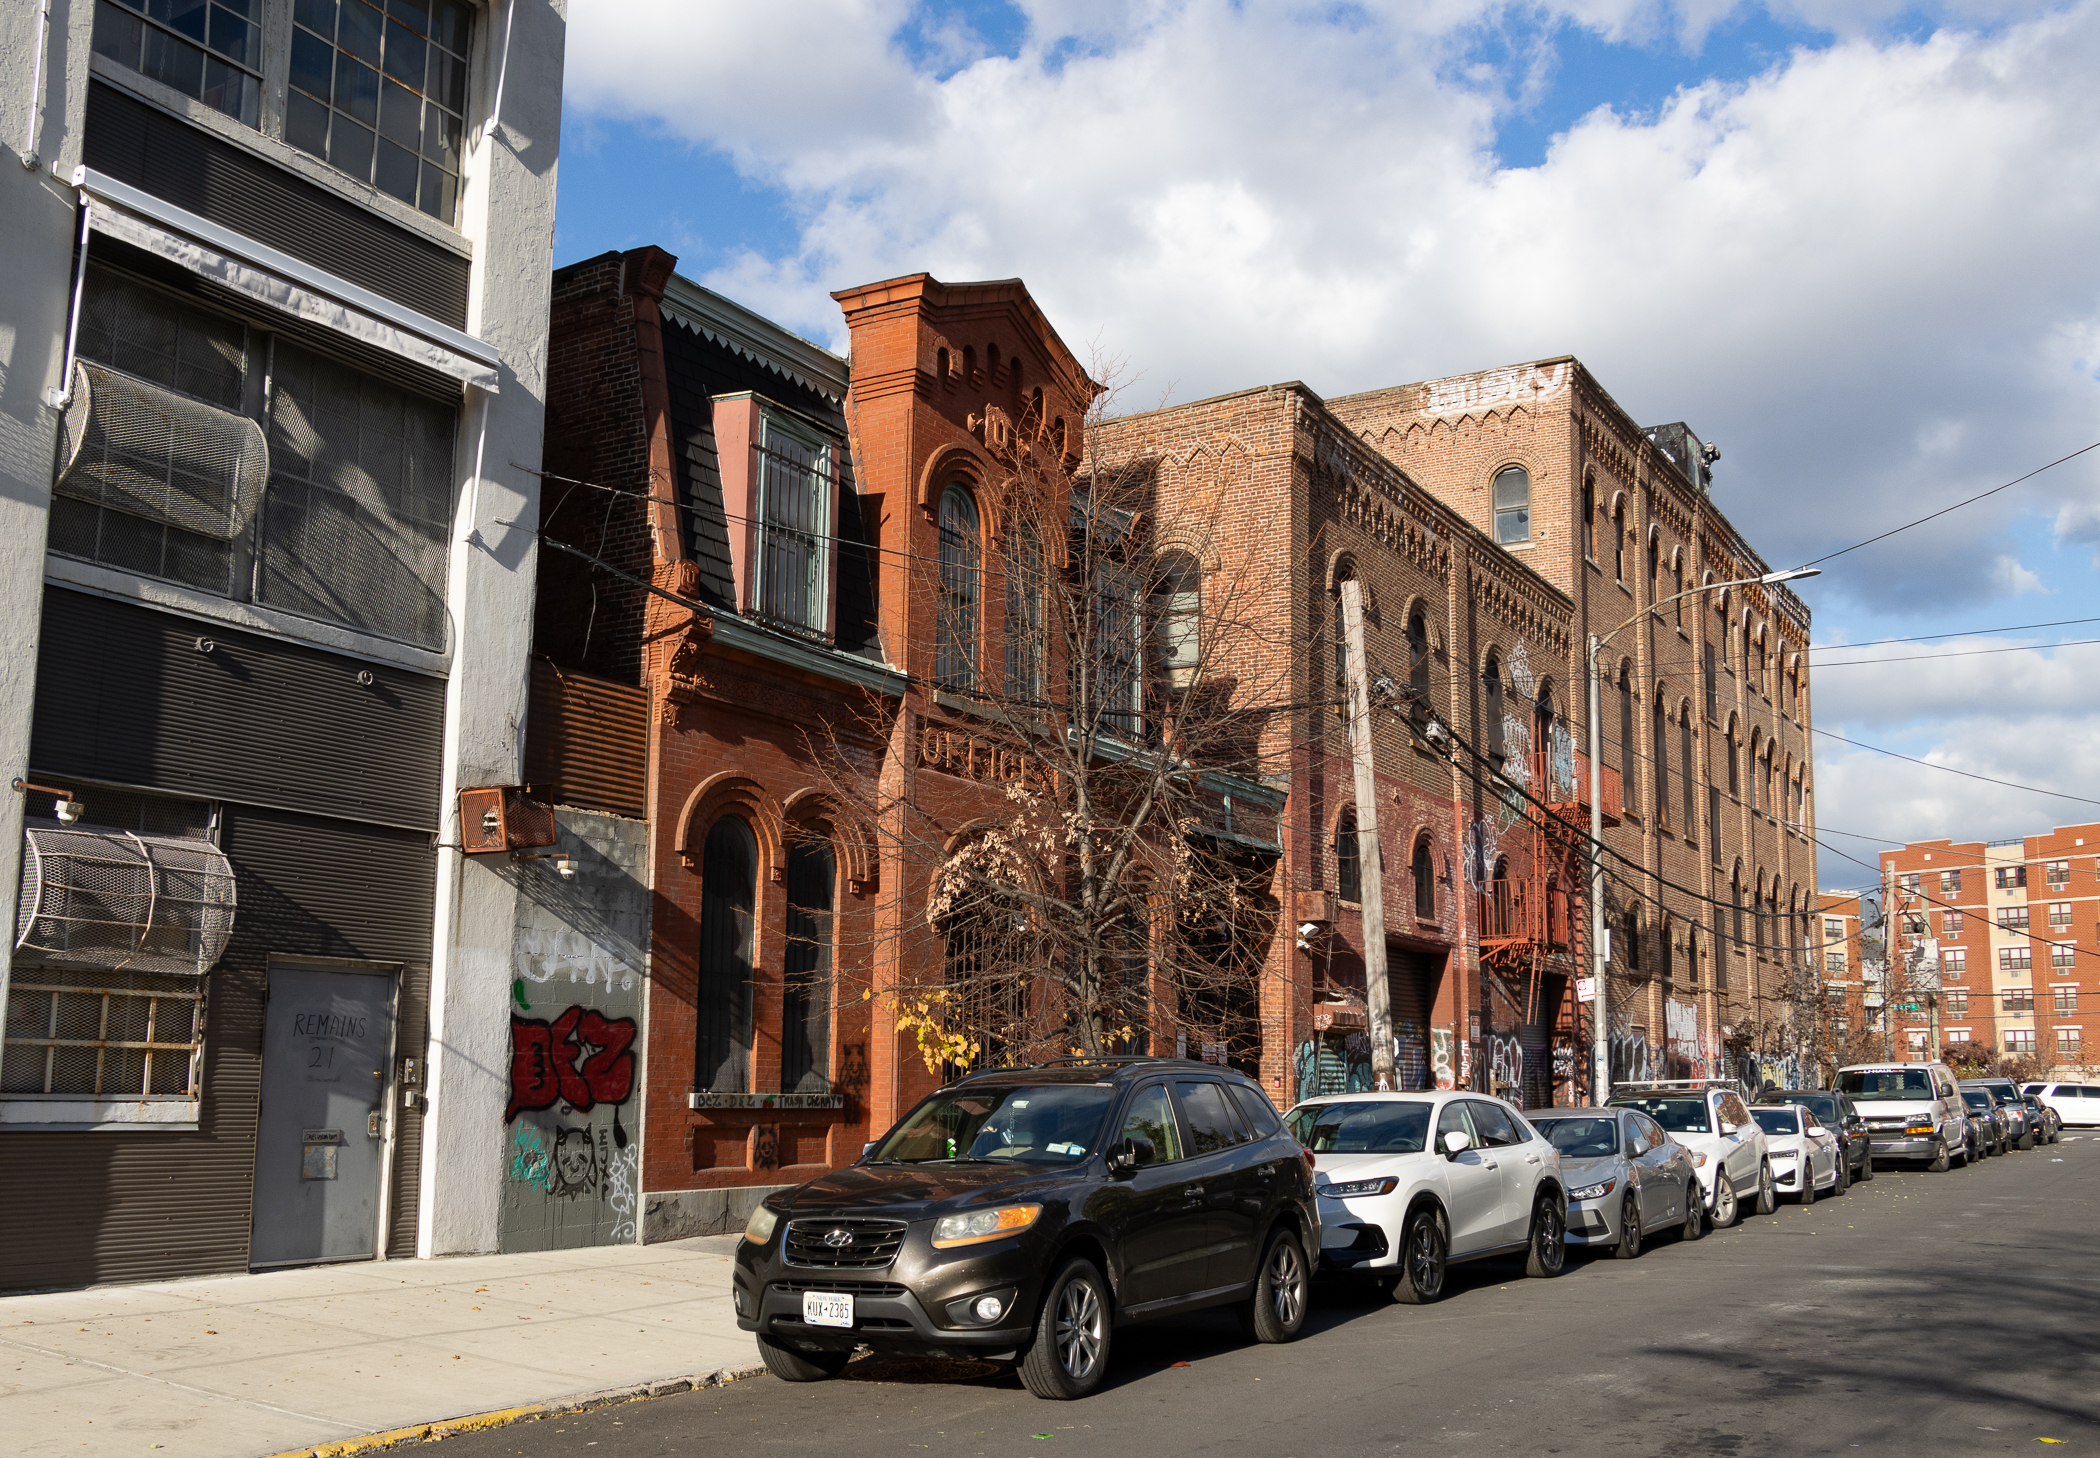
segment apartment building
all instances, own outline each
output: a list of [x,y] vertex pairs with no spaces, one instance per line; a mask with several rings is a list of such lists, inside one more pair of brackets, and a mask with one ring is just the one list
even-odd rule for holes
[[1881,853],[1884,877],[1892,892],[1897,949],[1891,969],[1895,1043],[1905,1057],[1932,1057],[1932,1005],[1927,996],[1937,986],[1940,1049],[1962,1056],[2030,1061],[2038,1076],[2085,1077],[2094,1064],[2084,1032],[2100,992],[2100,883],[2093,858],[2100,853],[2100,824],[2081,824],[2019,838],[1984,842],[1922,841]]
[[19,891],[17,933],[1,957],[0,1151],[26,1178],[0,1195],[0,1288],[204,1275],[319,1261],[493,1249],[507,1150],[504,1079],[515,926],[565,902],[536,864],[464,857],[459,791],[519,783],[529,624],[565,9],[438,0],[54,1],[0,12],[0,75],[27,150],[0,182],[0,340],[0,754],[18,792],[0,800],[0,878]]

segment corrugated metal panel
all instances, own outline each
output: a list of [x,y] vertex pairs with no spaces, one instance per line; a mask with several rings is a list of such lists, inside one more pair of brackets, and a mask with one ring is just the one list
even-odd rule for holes
[[86,165],[460,329],[466,328],[471,261],[173,117],[103,82],[90,82],[82,158]]
[[[401,1049],[420,1052],[426,1036],[435,855],[425,834],[228,806],[220,839],[237,872],[240,910],[232,944],[209,980],[203,1112],[198,1132],[0,1133],[0,1161],[24,1176],[0,1182],[0,1289],[14,1290],[203,1275],[245,1270],[247,1262],[266,971],[269,952],[403,962]],[[404,1207],[411,1250],[421,1116],[403,1119],[395,1195],[397,1245]]]
[[526,739],[525,774],[535,799],[639,818],[646,817],[646,781],[648,746],[648,692],[643,689],[559,669],[545,658],[532,660],[531,695]]
[[[129,603],[48,587],[37,678],[31,762],[44,772],[429,831],[437,827],[444,711],[443,680],[181,617]],[[212,640],[211,653],[197,650],[200,636]]]

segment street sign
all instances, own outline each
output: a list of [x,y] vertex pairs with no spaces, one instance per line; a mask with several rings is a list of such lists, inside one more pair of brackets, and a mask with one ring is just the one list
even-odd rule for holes
[[1591,977],[1581,977],[1576,980],[1578,1002],[1582,1003],[1593,1002],[1595,998],[1595,979]]
[[1895,1011],[1914,1012],[1922,1010],[1922,1005],[1917,1003],[1897,1003],[1892,1005]]

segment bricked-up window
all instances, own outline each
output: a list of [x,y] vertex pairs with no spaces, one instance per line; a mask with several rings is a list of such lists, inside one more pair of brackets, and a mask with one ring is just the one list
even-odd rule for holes
[[2002,972],[2022,972],[2030,970],[2032,965],[2032,949],[2027,946],[1999,948],[1999,967]]
[[836,860],[829,845],[820,841],[798,841],[790,845],[786,875],[785,940],[783,955],[782,1050],[781,1091],[789,1093],[828,1093],[830,1089],[830,1009],[832,1001],[833,913]]
[[2004,1034],[2005,1051],[2010,1054],[2032,1056],[2036,1050],[2036,1034],[2034,1030],[2011,1030]]
[[472,8],[456,0],[326,0],[295,0],[284,140],[358,179],[450,225],[456,217],[462,152]]
[[1351,808],[1344,811],[1337,822],[1333,847],[1336,859],[1337,898],[1345,902],[1360,903],[1362,898],[1361,864],[1355,810]]
[[702,900],[695,998],[697,1022],[693,1089],[704,1092],[749,1092],[752,1027],[753,930],[758,844],[748,824],[735,814],[719,818],[707,833],[702,860]]
[[1433,920],[1437,915],[1434,856],[1429,839],[1425,836],[1417,841],[1413,853],[1411,871],[1414,883],[1415,913],[1418,919]]
[[810,632],[823,633],[827,620],[831,460],[831,445],[813,432],[798,428],[767,413],[762,418],[759,438],[753,445],[759,496],[756,541],[757,609],[762,616]]
[[981,557],[980,520],[974,500],[961,485],[950,485],[942,495],[938,518],[939,544],[935,655],[935,679],[939,687],[967,693],[976,691],[977,681]]
[[251,127],[258,126],[262,90],[260,21],[265,0],[98,0],[91,43],[93,52],[169,87]]
[[1492,483],[1495,540],[1502,545],[1530,541],[1531,480],[1523,467],[1509,466],[1498,472]]
[[1039,701],[1043,691],[1043,613],[1045,574],[1043,546],[1034,524],[1022,521],[1006,534],[1006,600],[1005,633],[1006,690],[1009,697],[1026,702]]

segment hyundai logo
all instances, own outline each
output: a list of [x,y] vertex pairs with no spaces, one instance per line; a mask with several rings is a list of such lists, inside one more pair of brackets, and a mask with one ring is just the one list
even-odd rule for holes
[[850,1229],[838,1228],[829,1231],[822,1237],[824,1245],[834,1249],[842,1249],[849,1246],[853,1243],[854,1237]]

